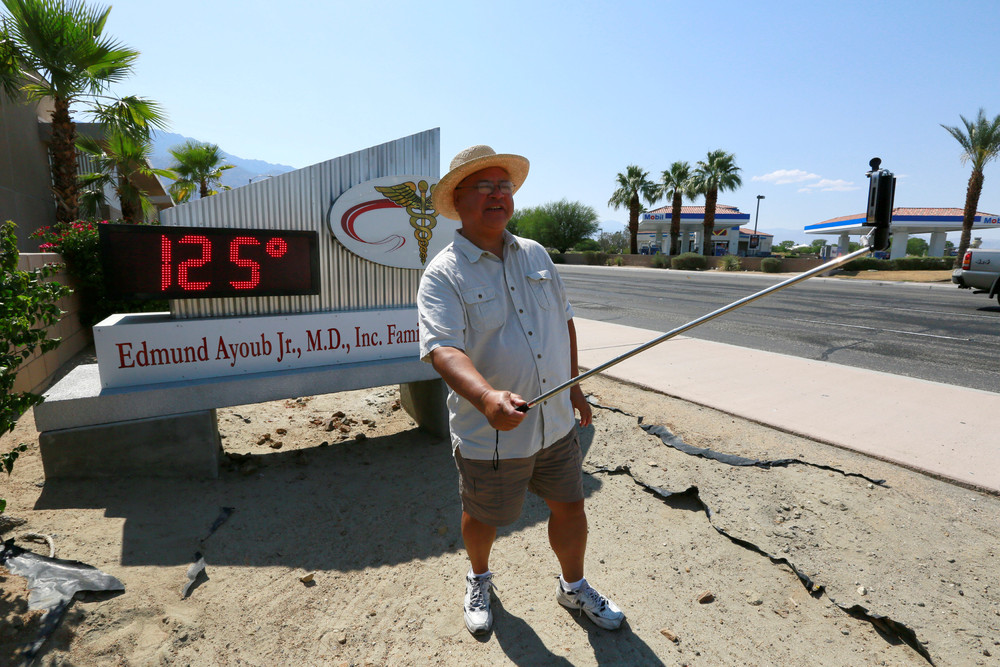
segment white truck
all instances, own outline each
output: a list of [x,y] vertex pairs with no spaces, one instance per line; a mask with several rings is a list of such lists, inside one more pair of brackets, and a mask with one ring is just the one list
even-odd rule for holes
[[1000,250],[970,249],[965,254],[960,268],[955,269],[952,274],[952,282],[956,284],[963,289],[973,289],[975,293],[987,293],[990,298],[997,297],[1000,303]]

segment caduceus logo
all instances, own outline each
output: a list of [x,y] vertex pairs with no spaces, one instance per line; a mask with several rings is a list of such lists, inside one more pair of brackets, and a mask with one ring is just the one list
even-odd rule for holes
[[375,190],[394,203],[404,208],[410,216],[409,222],[414,229],[414,236],[418,243],[420,262],[423,266],[426,262],[428,251],[428,245],[433,234],[432,230],[436,226],[437,214],[434,210],[432,199],[434,186],[429,187],[426,180],[421,180],[417,183],[410,181],[390,186],[376,186]]

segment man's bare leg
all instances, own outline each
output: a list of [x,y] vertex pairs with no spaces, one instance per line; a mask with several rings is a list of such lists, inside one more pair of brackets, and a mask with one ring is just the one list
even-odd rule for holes
[[466,550],[469,557],[473,573],[482,574],[489,570],[489,558],[492,546],[496,538],[496,527],[484,523],[463,512],[461,524],[462,534]]
[[575,582],[584,578],[584,558],[586,550],[588,525],[583,500],[567,503],[546,500],[551,513],[548,524],[548,532],[550,544],[560,563],[563,579],[568,582]]

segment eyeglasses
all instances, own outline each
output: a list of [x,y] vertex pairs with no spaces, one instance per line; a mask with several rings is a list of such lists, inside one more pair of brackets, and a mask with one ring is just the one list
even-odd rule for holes
[[508,180],[502,180],[495,183],[486,180],[482,180],[473,185],[457,186],[454,189],[461,189],[476,188],[481,195],[491,195],[497,188],[503,195],[511,195],[513,192],[514,184]]

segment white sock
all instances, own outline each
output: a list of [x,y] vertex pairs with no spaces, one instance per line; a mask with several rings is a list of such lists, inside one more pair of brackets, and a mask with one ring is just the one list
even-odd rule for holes
[[479,574],[474,573],[471,566],[467,577],[479,579],[489,576],[492,576],[492,572],[488,569],[486,572]]
[[573,592],[579,590],[585,582],[585,578],[582,579],[576,582],[566,582],[562,575],[560,575],[559,580],[562,587],[564,591],[569,592]]

